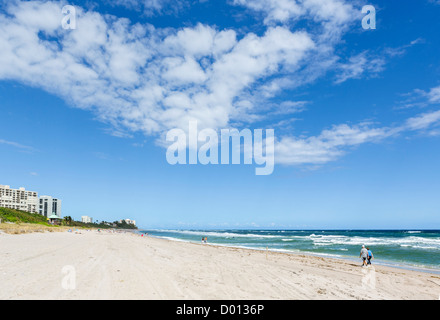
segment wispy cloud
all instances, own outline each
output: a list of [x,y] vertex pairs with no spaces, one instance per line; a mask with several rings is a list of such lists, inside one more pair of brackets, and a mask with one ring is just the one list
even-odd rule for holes
[[435,111],[424,113],[415,117],[409,118],[404,126],[404,128],[408,129],[409,130],[420,130],[429,129],[430,127],[434,125],[438,125],[440,121],[440,109],[439,111]]
[[[440,123],[440,110],[434,110],[422,113],[407,119],[400,124],[392,127],[375,127],[368,123],[363,123],[351,126],[346,124],[335,125],[328,129],[323,130],[318,136],[302,137],[285,136],[277,140],[275,146],[275,158],[277,163],[288,165],[321,165],[338,159],[351,149],[366,143],[377,143],[389,138],[395,137],[407,133],[416,132],[425,134],[429,136],[438,136]],[[437,91],[438,87],[429,90],[426,94],[426,100],[433,101],[437,101]]]
[[290,136],[286,136],[277,141],[275,148],[275,155],[276,163],[288,165],[321,164],[336,160],[346,153],[347,150],[369,142],[378,142],[386,138],[394,135],[398,133],[401,129],[381,128],[374,128],[366,124],[361,124],[353,126],[343,124],[341,125],[336,125],[329,129],[323,130],[320,135],[306,138],[298,138]]
[[177,14],[189,6],[189,0],[107,0],[105,1],[114,6],[121,6],[139,11],[140,11],[147,16],[161,15],[166,14]]
[[102,152],[94,152],[93,155],[97,158],[103,160],[109,160],[110,158],[111,157],[107,154]]
[[339,65],[338,68],[339,71],[335,81],[337,83],[341,83],[346,81],[349,79],[358,79],[366,75],[374,76],[384,70],[385,60],[383,57],[369,57],[367,51],[363,52],[350,58],[348,62]]
[[403,94],[404,99],[397,104],[397,109],[421,108],[425,108],[429,106],[439,104],[440,102],[440,86],[438,86],[427,90],[415,89],[408,93]]
[[15,148],[17,148],[23,151],[30,152],[35,152],[36,150],[36,149],[30,146],[24,145],[16,142],[0,139],[0,144],[11,146]]
[[433,88],[425,95],[428,97],[430,103],[440,103],[440,86],[437,87]]
[[350,79],[373,78],[379,75],[384,70],[387,63],[390,59],[402,56],[406,53],[408,49],[416,45],[424,42],[423,38],[418,38],[407,44],[397,47],[387,47],[374,54],[368,50],[366,50],[351,57],[350,56],[346,62],[340,62],[336,63],[334,68],[338,74],[335,79],[335,83],[341,83]]
[[301,1],[291,0],[233,0],[234,4],[246,7],[253,11],[258,12],[264,15],[264,23],[269,25],[275,23],[293,23],[297,22],[301,19],[308,19],[316,21],[323,24],[325,28],[330,29],[330,27],[345,27],[348,23],[352,22],[359,17],[353,5],[349,2],[341,0],[305,0]]

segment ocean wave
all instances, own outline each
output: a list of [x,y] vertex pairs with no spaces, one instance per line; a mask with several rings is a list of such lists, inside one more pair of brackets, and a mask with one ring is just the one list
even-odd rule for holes
[[375,236],[346,235],[330,234],[322,234],[314,233],[301,235],[295,234],[290,235],[286,232],[282,233],[278,231],[273,231],[277,235],[271,234],[266,234],[271,231],[249,231],[243,230],[243,233],[231,231],[214,231],[192,230],[156,230],[157,232],[166,233],[177,238],[182,237],[178,235],[184,235],[206,237],[213,237],[223,241],[230,241],[233,239],[248,239],[254,242],[260,240],[262,242],[266,239],[270,239],[281,244],[289,245],[293,242],[306,245],[308,244],[317,247],[346,246],[360,246],[364,245],[370,247],[382,246],[406,249],[412,248],[422,250],[440,250],[440,237],[424,237],[419,235],[419,232],[413,231],[407,231],[406,236],[393,237]]
[[211,231],[189,230],[154,230],[157,231],[162,232],[175,233],[193,235],[207,236],[224,238],[271,238],[275,239],[277,238],[279,239],[283,237],[280,235],[274,235],[256,234],[248,233],[244,234],[231,232],[221,232]]
[[[330,235],[318,235],[312,234],[312,235],[303,237],[304,240],[312,241],[315,246],[349,245],[382,246],[390,246],[411,247],[421,249],[429,249],[440,250],[440,238],[428,238],[413,236],[398,238],[363,237],[356,236],[352,237],[348,236]],[[282,240],[284,241],[288,241],[288,237]]]
[[152,236],[154,237],[162,239],[171,240],[169,241],[184,242],[191,242],[189,241],[173,237],[159,236]]
[[307,251],[304,251],[304,253],[315,256],[323,257],[338,258],[342,258],[343,256],[335,254],[325,253],[321,253],[321,252],[319,253]]

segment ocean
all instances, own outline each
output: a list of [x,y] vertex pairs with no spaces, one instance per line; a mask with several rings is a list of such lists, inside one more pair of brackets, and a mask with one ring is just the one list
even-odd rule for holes
[[303,253],[327,257],[351,259],[360,263],[359,254],[362,244],[371,249],[374,256],[373,264],[377,264],[429,271],[440,272],[440,230],[163,230],[156,229],[139,231],[151,236],[178,241],[201,243],[202,237],[208,237],[208,244],[263,250],[267,250],[289,253]]

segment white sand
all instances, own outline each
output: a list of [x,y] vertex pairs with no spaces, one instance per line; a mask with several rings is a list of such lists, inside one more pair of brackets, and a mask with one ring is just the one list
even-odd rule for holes
[[266,259],[266,252],[163,240],[131,234],[113,234],[82,230],[82,234],[66,233],[38,233],[19,235],[0,234],[0,299],[234,299],[440,299],[440,275],[377,266],[361,269],[360,263],[309,256],[277,253],[269,253]]

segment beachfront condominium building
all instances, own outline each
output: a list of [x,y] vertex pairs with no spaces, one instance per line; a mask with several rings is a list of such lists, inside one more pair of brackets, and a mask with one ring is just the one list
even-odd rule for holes
[[119,220],[119,223],[122,223],[122,221],[125,221],[125,223],[133,225],[136,225],[136,221],[135,220],[127,219],[126,219]]
[[93,220],[92,217],[86,216],[82,216],[81,219],[82,222],[85,223],[92,223]]
[[39,200],[39,214],[44,215],[42,216],[48,217],[52,215],[56,215],[61,218],[61,200],[59,199],[54,198],[50,196],[41,196]]
[[37,192],[24,190],[26,188],[12,189],[7,185],[0,185],[0,207],[3,207],[13,209],[20,210],[32,213],[38,213],[38,196]]

